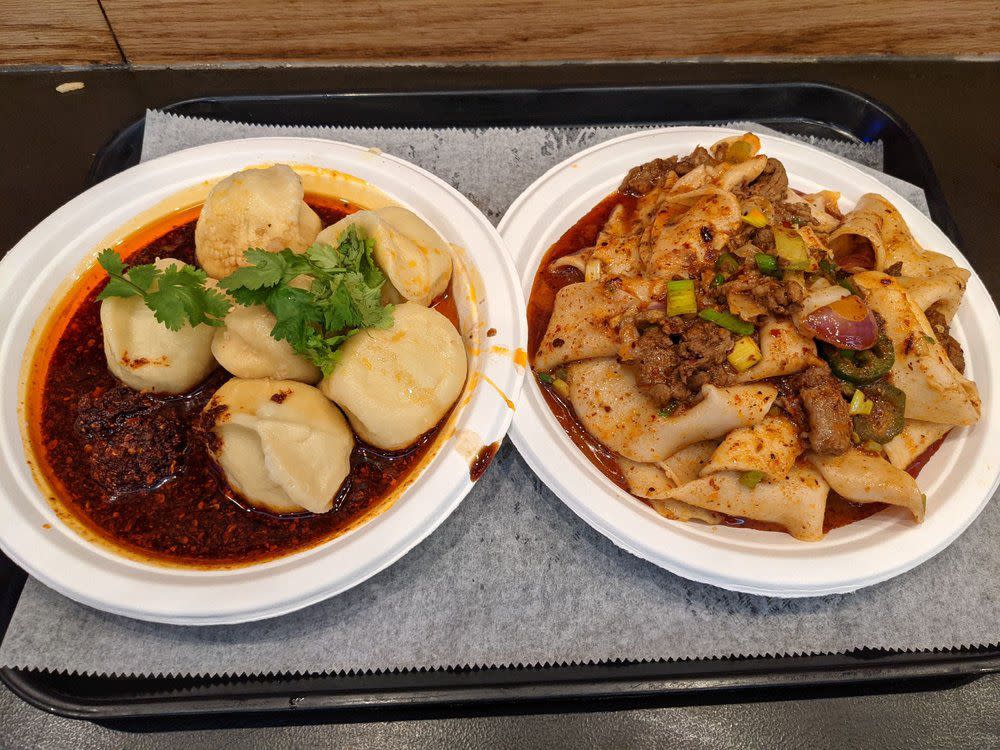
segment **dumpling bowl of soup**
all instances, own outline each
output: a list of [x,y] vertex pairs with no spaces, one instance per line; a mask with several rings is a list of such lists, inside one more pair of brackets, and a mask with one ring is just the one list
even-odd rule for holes
[[132,168],[85,192],[41,223],[1,261],[0,290],[10,302],[3,311],[0,452],[9,481],[0,493],[0,547],[38,580],[80,602],[138,619],[186,624],[231,623],[263,618],[301,608],[352,587],[395,561],[434,530],[470,491],[507,430],[524,374],[526,336],[521,289],[495,229],[475,207],[444,182],[405,161],[358,146],[314,139],[267,138],[214,144],[183,151]]

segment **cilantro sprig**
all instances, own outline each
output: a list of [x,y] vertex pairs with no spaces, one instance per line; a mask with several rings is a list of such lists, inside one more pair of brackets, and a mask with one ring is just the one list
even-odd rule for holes
[[100,253],[97,260],[100,265],[109,275],[108,283],[98,296],[98,301],[113,297],[142,297],[148,308],[153,311],[156,320],[171,330],[178,331],[187,323],[193,326],[203,323],[214,326],[221,326],[226,315],[231,308],[231,304],[224,294],[206,285],[206,275],[204,271],[188,264],[175,264],[159,270],[153,263],[127,267],[120,255],[109,247]]
[[381,290],[386,278],[374,261],[374,239],[362,237],[352,225],[341,236],[336,247],[321,242],[313,245],[300,255],[288,249],[273,253],[258,249],[248,249],[245,254],[246,264],[219,282],[240,306],[263,305],[275,316],[276,322],[271,332],[272,338],[288,341],[294,351],[306,358],[328,375],[337,364],[340,346],[351,336],[366,328],[389,328],[392,324],[392,305],[382,305]]

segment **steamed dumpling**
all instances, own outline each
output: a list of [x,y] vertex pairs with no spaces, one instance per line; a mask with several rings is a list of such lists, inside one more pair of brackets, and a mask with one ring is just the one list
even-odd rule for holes
[[355,226],[360,233],[375,240],[374,258],[386,276],[389,283],[383,289],[388,302],[410,301],[428,306],[446,290],[452,271],[452,259],[447,244],[441,236],[417,215],[403,207],[389,206],[373,211],[359,211],[349,215],[322,231],[315,241],[336,246],[342,234],[351,226]]
[[245,264],[244,253],[250,247],[274,252],[287,248],[299,253],[311,245],[322,227],[321,219],[304,201],[304,188],[300,178],[289,166],[280,164],[264,169],[246,169],[221,180],[208,195],[196,226],[195,236],[197,260],[210,277],[220,279]]
[[276,322],[275,316],[264,306],[243,307],[235,304],[224,320],[224,325],[216,330],[211,347],[214,355],[219,364],[236,377],[249,379],[260,378],[288,379],[314,384],[321,379],[321,370],[295,352],[287,341],[274,339],[270,333]]
[[401,449],[411,444],[440,421],[461,393],[467,374],[466,354],[461,336],[449,320],[434,309],[409,302],[396,307],[393,312],[393,326],[388,329],[369,329],[354,335],[342,346],[340,362],[319,386],[325,395],[343,408],[359,437],[370,444],[388,450]]
[[[215,328],[203,323],[192,328],[187,322],[179,331],[172,331],[158,321],[140,296],[126,298],[110,297],[101,302],[100,314],[103,331],[104,348],[109,372],[133,389],[169,393],[185,393],[200,383],[215,369],[216,363],[212,351],[212,344]],[[156,268],[162,269],[175,265],[187,265],[178,260],[168,258],[155,261]]]
[[323,514],[328,511],[350,469],[349,461],[355,440],[341,412],[315,388],[295,381],[263,379],[249,380],[234,378],[220,388],[205,408],[205,419],[215,438],[209,441],[209,448],[231,487],[254,506],[279,514],[306,511]]

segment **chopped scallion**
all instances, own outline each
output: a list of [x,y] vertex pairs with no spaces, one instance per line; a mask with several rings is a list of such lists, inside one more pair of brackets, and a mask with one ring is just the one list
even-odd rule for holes
[[756,228],[761,228],[767,225],[767,218],[763,212],[756,208],[751,208],[742,214],[742,220],[747,224]]
[[763,472],[757,470],[745,471],[741,476],[739,480],[741,484],[751,490],[755,488],[764,478]]
[[723,252],[717,260],[715,266],[716,270],[728,277],[738,271],[741,264],[739,259],[734,254],[727,252]]
[[667,282],[667,316],[673,316],[687,314],[697,313],[697,305],[694,281],[689,279]]
[[755,150],[752,144],[742,139],[738,139],[728,144],[726,152],[725,160],[732,163],[740,163],[749,159],[753,156]]
[[678,401],[672,400],[658,411],[658,415],[661,417],[669,417],[675,412],[678,407]]
[[872,401],[866,398],[864,393],[860,389],[856,389],[850,401],[849,410],[850,415],[867,415],[871,413],[874,405]]
[[570,392],[568,384],[566,381],[560,378],[555,378],[552,383],[554,389],[561,397],[568,399],[570,396]]
[[699,317],[706,321],[714,323],[725,329],[742,336],[749,336],[755,331],[755,327],[751,324],[735,316],[728,313],[715,310],[710,308],[706,308],[698,312]]
[[737,341],[727,358],[729,362],[737,371],[742,372],[750,368],[762,360],[762,354],[756,342],[749,336],[745,336],[737,340]]
[[543,383],[548,384],[552,384],[554,380],[553,376],[547,373],[536,373],[539,380]]

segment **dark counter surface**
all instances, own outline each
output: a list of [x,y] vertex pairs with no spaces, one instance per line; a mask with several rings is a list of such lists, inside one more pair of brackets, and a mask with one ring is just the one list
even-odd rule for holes
[[[1000,194],[1000,141],[994,136],[1000,115],[1000,65],[994,62],[868,61],[791,63],[697,63],[494,67],[274,68],[18,71],[0,72],[0,138],[5,154],[0,163],[0,253],[7,250],[44,216],[81,191],[93,156],[107,140],[149,108],[203,95],[347,91],[407,90],[760,81],[820,81],[853,89],[879,100],[905,119],[924,143],[964,240],[962,249],[995,297],[1000,291],[1000,263],[995,262]],[[452,713],[432,717],[359,715],[316,718],[294,717],[139,724],[107,728],[50,716],[27,705],[0,686],[0,748],[43,747],[305,747],[343,744],[359,747],[457,746],[776,747],[1000,747],[1000,674],[968,682],[892,683],[853,694],[823,690],[715,697],[711,705],[673,701],[633,705],[601,704],[544,707],[545,713],[523,716],[500,712],[474,718]],[[84,81],[84,90],[59,95],[55,86],[66,81]]]

